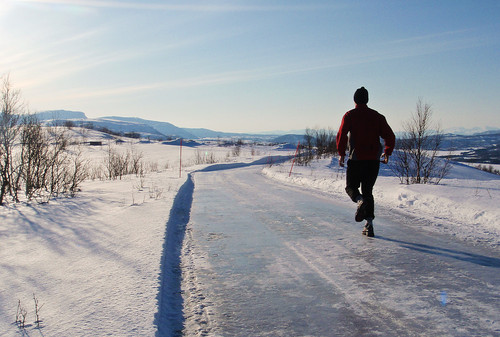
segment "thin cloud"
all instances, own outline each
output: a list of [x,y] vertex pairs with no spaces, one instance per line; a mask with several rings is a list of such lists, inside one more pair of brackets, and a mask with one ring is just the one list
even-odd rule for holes
[[333,8],[333,5],[246,5],[226,4],[222,5],[201,3],[195,4],[167,4],[159,3],[135,2],[107,1],[93,0],[15,0],[18,2],[44,4],[51,4],[100,8],[119,9],[152,10],[182,11],[201,12],[227,12],[250,11],[289,11],[312,10],[317,10],[329,8]]
[[465,33],[472,31],[472,29],[461,29],[463,30],[458,30],[442,32],[433,34],[429,34],[425,35],[409,37],[410,38],[399,39],[387,42],[389,43],[387,44],[399,44],[412,42],[425,41],[439,39]]
[[208,74],[196,77],[182,78],[168,81],[164,81],[134,85],[117,86],[90,90],[87,88],[74,89],[66,91],[60,94],[66,99],[77,99],[136,94],[152,90],[167,90],[186,89],[207,86],[255,81],[284,76],[302,73],[313,72],[345,66],[352,62],[340,62],[314,65],[290,65],[241,70],[212,74]]
[[384,59],[388,59],[428,55],[436,54],[449,51],[454,51],[480,47],[486,45],[493,43],[488,37],[472,34],[476,30],[472,29],[457,30],[425,35],[390,41],[385,44],[385,51],[382,47],[377,57]]
[[211,74],[202,76],[152,83],[108,88],[104,88],[88,91],[90,90],[78,89],[67,91],[61,94],[67,99],[76,99],[110,96],[118,96],[125,95],[153,90],[169,90],[191,88],[203,86],[243,82],[260,79],[272,76],[274,75],[260,70],[245,70],[239,71],[216,74]]

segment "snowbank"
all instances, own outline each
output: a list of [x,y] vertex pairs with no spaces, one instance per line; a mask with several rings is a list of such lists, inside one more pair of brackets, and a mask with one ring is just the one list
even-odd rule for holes
[[[447,178],[442,180],[439,185],[409,185],[401,184],[399,179],[393,175],[388,167],[382,165],[379,177],[374,189],[374,195],[378,212],[396,210],[410,215],[418,220],[415,225],[438,231],[445,232],[473,242],[485,242],[495,247],[500,247],[500,209],[497,204],[500,197],[500,177],[457,163],[452,168]],[[337,158],[315,161],[308,167],[294,165],[292,176],[288,177],[292,163],[287,163],[264,168],[263,173],[270,178],[291,184],[322,191],[343,199],[348,198],[345,192],[345,168],[338,167]]]
[[128,177],[122,181],[88,182],[82,186],[84,191],[73,199],[59,199],[44,205],[18,205],[0,209],[0,235],[2,243],[0,247],[0,278],[2,286],[0,290],[0,336],[14,336],[18,328],[14,324],[18,301],[27,309],[27,334],[35,329],[33,295],[34,293],[41,303],[42,334],[52,336],[153,336],[156,330],[153,322],[157,307],[156,298],[160,272],[160,264],[166,224],[173,197],[185,178],[179,179],[173,172],[151,175],[142,182],[137,178]]

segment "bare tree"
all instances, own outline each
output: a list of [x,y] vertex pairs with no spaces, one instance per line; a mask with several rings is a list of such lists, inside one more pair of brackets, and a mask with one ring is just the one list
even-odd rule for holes
[[396,160],[392,163],[391,167],[396,174],[400,179],[402,183],[410,184],[431,183],[437,183],[446,176],[450,168],[448,159],[442,160],[437,155],[444,137],[439,125],[432,123],[432,110],[430,104],[424,103],[420,97],[417,103],[415,113],[411,116],[410,120],[403,125],[404,131],[403,136],[398,139],[397,148],[395,155]]
[[8,76],[6,76],[0,86],[1,99],[0,104],[1,109],[0,120],[0,205],[4,203],[7,196],[12,197],[13,202],[19,202],[19,191],[24,190],[27,199],[40,198],[47,200],[61,193],[71,192],[72,196],[77,190],[79,185],[86,176],[86,168],[80,154],[73,156],[69,150],[69,140],[63,128],[46,128],[32,115],[26,114],[24,105],[21,101],[19,91],[13,89]]
[[26,196],[29,200],[45,186],[44,175],[45,169],[47,162],[46,158],[48,151],[48,141],[41,125],[34,116],[27,116],[22,124],[21,135],[21,142],[20,169],[17,181],[19,182],[21,178],[24,180],[24,191]]
[[1,108],[0,119],[0,206],[4,203],[6,194],[15,195],[14,190],[18,187],[14,185],[13,177],[16,171],[14,165],[14,156],[13,151],[16,138],[20,130],[19,120],[21,115],[24,111],[24,105],[22,104],[19,91],[13,89],[8,75],[2,79],[0,90],[1,99],[0,104]]
[[313,129],[307,128],[304,137],[304,143],[300,145],[299,151],[300,151],[297,157],[297,164],[307,166],[314,158],[315,155],[317,159],[323,158],[337,154],[336,141],[336,133],[331,129]]
[[89,176],[88,161],[83,158],[82,152],[81,148],[78,148],[77,152],[73,155],[70,164],[70,173],[67,178],[65,184],[65,185],[73,197],[79,189],[80,184]]
[[306,128],[302,143],[299,148],[299,152],[297,158],[296,164],[306,166],[313,160],[315,151],[315,131],[309,128]]

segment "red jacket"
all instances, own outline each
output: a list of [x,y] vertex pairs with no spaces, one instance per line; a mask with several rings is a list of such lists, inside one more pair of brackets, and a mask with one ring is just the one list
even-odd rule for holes
[[356,160],[379,160],[382,153],[380,138],[384,139],[385,145],[384,152],[388,155],[392,154],[395,144],[395,136],[384,116],[374,110],[369,108],[364,104],[357,104],[355,109],[348,111],[344,116],[336,138],[337,148],[340,156],[345,155],[348,143],[349,145],[350,158]]

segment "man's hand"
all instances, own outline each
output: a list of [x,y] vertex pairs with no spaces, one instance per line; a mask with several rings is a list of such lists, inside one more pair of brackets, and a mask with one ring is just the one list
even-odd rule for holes
[[380,160],[382,162],[380,163],[387,164],[389,160],[389,158],[390,156],[384,153],[383,153]]
[[339,165],[340,167],[344,167],[345,165],[344,166],[345,159],[345,155],[341,155],[339,158]]

